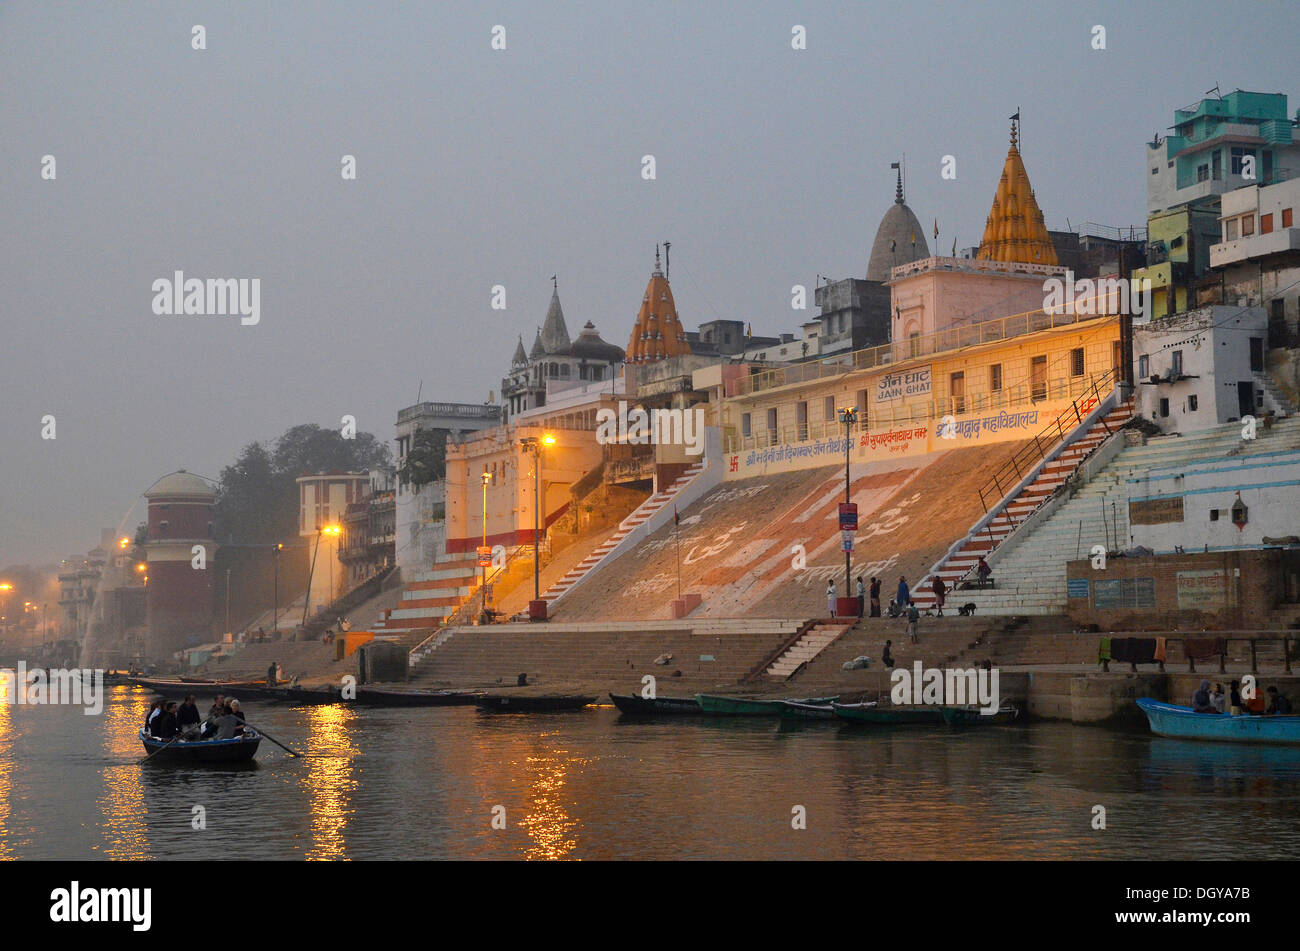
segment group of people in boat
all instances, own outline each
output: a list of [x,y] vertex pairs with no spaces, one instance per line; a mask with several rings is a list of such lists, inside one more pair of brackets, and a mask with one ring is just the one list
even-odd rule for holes
[[194,695],[190,693],[179,705],[175,700],[157,699],[152,702],[145,721],[146,732],[154,738],[167,741],[181,740],[234,739],[245,732],[245,719],[238,700],[218,694],[205,719],[201,714]]
[[1251,697],[1243,700],[1239,681],[1231,681],[1229,693],[1225,694],[1223,684],[1202,680],[1199,688],[1193,693],[1191,706],[1194,712],[1238,715],[1292,715],[1292,706],[1288,698],[1279,692],[1276,686],[1269,686],[1264,697],[1257,692]]

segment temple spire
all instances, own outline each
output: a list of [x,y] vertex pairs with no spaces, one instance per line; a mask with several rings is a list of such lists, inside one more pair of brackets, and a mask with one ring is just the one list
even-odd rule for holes
[[1019,110],[1011,118],[1010,146],[977,255],[979,259],[1026,264],[1059,265],[1056,253],[1032,188],[1018,147],[1020,114]]
[[690,347],[677,314],[669,282],[661,269],[660,249],[657,244],[654,269],[647,286],[626,353],[626,361],[631,364],[648,363],[689,353]]

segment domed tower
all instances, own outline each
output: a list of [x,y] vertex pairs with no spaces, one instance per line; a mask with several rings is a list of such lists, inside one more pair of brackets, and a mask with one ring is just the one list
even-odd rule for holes
[[867,268],[866,280],[883,283],[891,280],[891,271],[895,267],[929,257],[930,253],[924,231],[914,213],[906,203],[900,167],[897,174],[896,193],[895,200],[882,218],[875,236]]
[[[147,503],[147,539],[146,654],[152,661],[167,660],[176,651],[211,640],[214,605],[214,560],[216,552],[212,531],[215,491],[206,481],[182,469],[161,478],[144,493]],[[195,546],[202,546],[202,560],[194,550]]]
[[646,289],[626,353],[626,362],[631,365],[640,365],[690,353],[690,347],[678,317],[668,279],[661,269],[659,250],[656,246],[655,266]]

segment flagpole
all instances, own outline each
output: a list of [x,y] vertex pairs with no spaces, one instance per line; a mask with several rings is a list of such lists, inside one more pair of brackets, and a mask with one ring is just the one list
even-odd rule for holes
[[674,508],[674,535],[676,546],[677,588],[677,600],[681,601],[681,596],[680,585],[681,581],[680,574],[680,568],[681,564],[680,555],[679,516],[676,506]]

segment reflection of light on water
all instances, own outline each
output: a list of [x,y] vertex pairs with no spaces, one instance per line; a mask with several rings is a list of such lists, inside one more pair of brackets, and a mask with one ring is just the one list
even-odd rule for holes
[[307,760],[309,767],[305,781],[308,787],[312,842],[306,854],[308,860],[346,859],[346,831],[353,809],[350,796],[358,785],[352,775],[352,762],[359,751],[351,741],[351,727],[356,715],[344,704],[310,706],[309,720],[310,736]]
[[529,778],[529,812],[520,823],[535,843],[525,851],[525,859],[557,859],[565,857],[577,847],[578,841],[575,834],[580,824],[566,810],[561,799],[570,765],[584,766],[587,761],[569,756],[565,750],[553,750],[549,752],[527,756],[526,762]]
[[11,752],[12,730],[11,712],[8,701],[8,679],[0,676],[0,860],[10,860],[16,857],[8,843],[10,832],[8,827],[10,812],[10,797],[12,789],[11,772],[14,765]]
[[107,766],[103,773],[105,791],[98,803],[103,819],[102,824],[109,842],[104,852],[109,858],[140,860],[150,858],[146,823],[147,811],[144,799],[139,760],[144,756],[137,732],[150,706],[146,694],[130,691],[117,702],[105,703],[103,717],[105,721],[103,731],[105,753],[117,764]]

